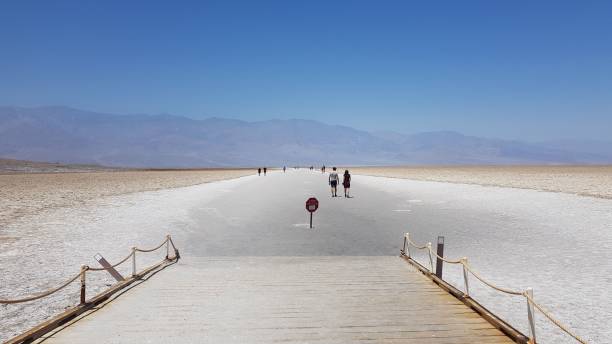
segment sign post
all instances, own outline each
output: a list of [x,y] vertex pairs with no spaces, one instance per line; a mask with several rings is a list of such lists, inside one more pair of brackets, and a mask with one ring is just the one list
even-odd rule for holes
[[313,197],[310,197],[306,202],[306,209],[310,214],[310,228],[312,228],[313,214],[318,208],[319,203],[317,199]]

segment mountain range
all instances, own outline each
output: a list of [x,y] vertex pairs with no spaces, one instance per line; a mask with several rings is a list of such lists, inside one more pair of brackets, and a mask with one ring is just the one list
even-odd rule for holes
[[194,119],[170,115],[114,115],[55,106],[30,108],[20,107],[0,107],[0,157],[16,159],[129,167],[183,168],[196,167],[311,165],[324,164],[353,165],[499,164],[612,164],[612,142],[596,141],[561,140],[536,143],[468,136],[455,132],[446,131],[406,134],[391,132],[370,132],[345,126],[331,125],[311,120],[294,119],[250,122],[223,118]]

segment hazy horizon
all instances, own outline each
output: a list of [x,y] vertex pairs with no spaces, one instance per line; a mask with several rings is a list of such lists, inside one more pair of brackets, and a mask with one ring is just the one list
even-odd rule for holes
[[249,121],[219,118],[199,119],[169,115],[123,115],[99,113],[64,107],[25,108],[21,107],[0,107],[0,156],[9,158],[77,163],[93,163],[110,166],[143,167],[219,167],[230,166],[338,164],[355,165],[449,164],[454,165],[511,164],[599,164],[612,162],[612,141],[557,140],[532,142],[466,135],[456,131],[436,131],[407,134],[361,130],[345,125],[335,125],[312,119]]
[[480,135],[473,135],[457,130],[441,128],[421,131],[401,131],[393,128],[384,130],[371,130],[367,128],[354,127],[348,124],[327,122],[327,121],[318,119],[293,117],[273,117],[257,119],[246,119],[234,117],[217,116],[213,115],[202,117],[196,117],[170,112],[153,113],[137,112],[129,113],[125,112],[121,113],[107,112],[91,109],[78,108],[74,106],[53,104],[49,105],[27,106],[0,104],[0,108],[35,109],[51,109],[55,108],[62,109],[70,109],[78,111],[117,116],[167,116],[180,117],[192,120],[200,121],[212,119],[234,120],[249,123],[257,123],[271,121],[289,121],[293,120],[302,121],[312,121],[328,125],[345,127],[371,133],[389,134],[412,135],[426,133],[440,133],[444,132],[457,133],[462,135],[490,139],[500,139],[512,141],[519,141],[535,143],[554,141],[562,141],[566,140],[575,141],[590,142],[597,141],[601,142],[612,143],[612,139],[607,137],[604,139],[571,137],[553,137],[546,139],[522,139],[515,137],[494,136]]

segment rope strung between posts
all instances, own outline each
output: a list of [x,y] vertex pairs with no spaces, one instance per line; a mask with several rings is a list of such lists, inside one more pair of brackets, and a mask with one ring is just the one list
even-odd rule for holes
[[[517,291],[497,286],[486,280],[479,274],[467,263],[467,259],[463,258],[458,260],[450,260],[440,256],[432,250],[430,242],[423,246],[420,246],[414,243],[410,238],[408,233],[406,233],[405,238],[406,243],[415,248],[420,250],[427,249],[429,253],[434,255],[439,259],[450,264],[460,264],[475,277],[484,284],[493,289],[507,294],[525,297],[527,301],[537,309],[549,320],[559,328],[580,343],[586,344],[587,342],[576,334],[554,317],[544,307],[537,303],[535,301],[526,291]],[[404,255],[405,252],[401,251]]]
[[175,253],[179,253],[178,252],[174,243],[170,235],[168,235],[167,238],[175,251]]
[[27,302],[39,299],[45,297],[61,290],[69,285],[81,276],[82,271],[76,275],[65,282],[60,286],[43,292],[33,296],[19,299],[9,300],[0,299],[0,304],[13,304]]
[[407,242],[412,246],[418,249],[428,249],[430,253],[434,255],[439,259],[447,263],[452,264],[460,264],[464,266],[469,272],[486,285],[492,288],[505,293],[513,295],[523,295],[523,291],[516,291],[500,287],[493,284],[487,281],[481,276],[473,270],[471,266],[467,263],[466,259],[451,260],[437,255],[437,253],[433,251],[429,243],[424,246],[419,246],[412,242],[407,234],[405,237]]
[[419,246],[415,244],[415,243],[410,240],[409,236],[405,236],[406,239],[408,243],[409,243],[414,247],[417,249],[427,249],[428,247],[428,245],[426,244],[422,246]]
[[[69,285],[76,280],[87,271],[99,271],[108,270],[108,268],[93,268],[85,266],[79,273],[62,284],[61,286],[54,288],[48,290],[32,296],[19,299],[15,299],[11,300],[7,299],[0,299],[0,304],[13,304],[27,302],[32,301],[48,296],[57,292],[63,289]],[[124,263],[133,256],[135,251],[144,252],[152,252],[162,247],[165,243],[170,243],[174,249],[175,255],[172,259],[178,258],[178,251],[175,246],[170,236],[171,235],[167,235],[165,240],[161,244],[155,248],[150,250],[147,250],[135,248],[129,255],[119,262],[110,267],[114,268]]]
[[525,295],[525,292],[512,290],[497,286],[487,281],[481,276],[472,269],[471,266],[464,262],[462,262],[462,265],[475,277],[483,283],[491,288],[507,294],[520,296],[521,295]]
[[430,242],[423,246],[420,246],[416,245],[413,241],[412,242],[407,234],[405,238],[407,242],[409,244],[417,249],[428,249],[430,253],[434,255],[439,259],[445,262],[452,264],[460,264],[462,263],[461,259],[457,260],[450,260],[446,258],[440,256],[435,252],[432,250]]
[[167,237],[161,244],[156,247],[152,249],[143,249],[135,248],[135,251],[142,252],[152,252],[158,250],[160,248],[170,240]]
[[537,309],[547,318],[553,323],[567,334],[572,337],[577,341],[584,344],[587,344],[586,340],[585,340],[580,337],[554,317],[542,306],[534,301],[530,296],[525,293],[523,295],[528,301],[530,303]]
[[89,270],[92,271],[102,271],[107,270],[110,268],[114,268],[124,263],[125,262],[134,255],[134,252],[132,252],[122,260],[115,264],[110,266],[109,268],[104,267],[98,268],[93,268],[89,267]]
[[428,245],[427,247],[431,254],[435,255],[437,258],[447,263],[452,264],[465,264],[464,260],[463,259],[455,260],[450,260],[446,258],[440,256],[435,252],[432,250],[431,245]]

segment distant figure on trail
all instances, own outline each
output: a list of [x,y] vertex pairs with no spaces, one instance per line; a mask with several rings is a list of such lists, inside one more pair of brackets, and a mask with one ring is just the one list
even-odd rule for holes
[[266,176],[267,170],[267,168],[265,167],[263,168],[264,176]]
[[258,176],[262,175],[261,174],[261,168],[258,168]]
[[283,166],[283,171],[285,174],[286,170],[286,166]]
[[331,187],[332,197],[337,197],[337,186],[339,181],[339,177],[336,171],[336,167],[333,167],[333,171],[329,174],[328,181],[329,179],[329,184]]
[[345,170],[343,177],[343,181],[344,193],[346,198],[350,198],[349,192],[351,179],[351,175],[350,175],[348,170]]
[[323,165],[322,168],[322,173],[325,173],[325,165]]

